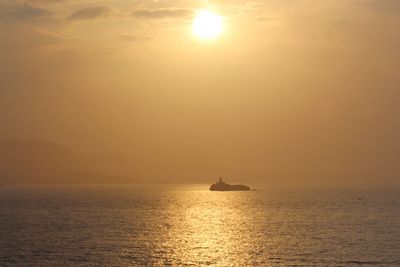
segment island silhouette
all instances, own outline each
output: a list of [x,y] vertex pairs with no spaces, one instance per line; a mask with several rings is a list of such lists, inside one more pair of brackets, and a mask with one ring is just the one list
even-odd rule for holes
[[210,191],[247,191],[251,190],[249,186],[243,185],[233,185],[226,183],[222,180],[222,177],[219,177],[219,182],[216,183],[211,185],[210,187]]

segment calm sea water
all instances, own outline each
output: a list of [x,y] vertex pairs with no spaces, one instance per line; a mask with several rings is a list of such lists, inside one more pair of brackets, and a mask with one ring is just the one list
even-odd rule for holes
[[284,191],[262,190],[255,192],[209,192],[206,185],[193,187],[183,186],[171,187],[155,186],[64,186],[42,187],[0,187],[0,266],[156,266],[160,265],[265,266],[293,265],[308,266],[340,266],[362,264],[378,266],[391,266],[400,265],[400,193],[395,191],[302,191],[288,190]]

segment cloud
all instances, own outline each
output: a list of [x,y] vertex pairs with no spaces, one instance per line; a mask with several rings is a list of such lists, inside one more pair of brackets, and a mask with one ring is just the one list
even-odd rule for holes
[[398,0],[369,0],[371,1],[366,1],[361,3],[369,7],[373,10],[378,12],[391,13],[400,11],[400,1]]
[[131,13],[132,16],[136,17],[153,19],[172,18],[182,17],[186,17],[192,14],[192,10],[190,9],[179,8],[171,9],[163,8],[161,9],[143,9],[137,10]]
[[0,38],[3,42],[0,42],[0,50],[5,50],[9,53],[17,52],[21,52],[22,50],[51,45],[57,44],[65,40],[62,37],[58,35],[41,29],[23,25],[18,23],[18,25],[14,25],[11,28],[10,25],[3,25],[0,29]]
[[108,17],[112,15],[114,13],[113,9],[107,6],[96,6],[94,7],[84,8],[76,11],[69,16],[68,20],[72,21],[85,20],[92,20],[104,17]]
[[152,39],[149,37],[145,37],[139,36],[129,34],[126,34],[118,36],[119,39],[126,42],[136,42],[148,40]]
[[0,18],[11,20],[20,20],[20,21],[39,18],[46,17],[52,14],[49,10],[42,8],[36,7],[29,4],[22,4],[24,5],[20,5],[4,7],[0,11]]

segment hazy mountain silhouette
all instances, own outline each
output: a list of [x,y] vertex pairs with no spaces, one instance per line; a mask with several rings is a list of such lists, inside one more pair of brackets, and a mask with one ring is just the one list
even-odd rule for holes
[[55,143],[33,140],[2,140],[0,143],[0,183],[14,184],[25,183],[121,183],[140,182],[139,178],[143,165],[139,161],[127,156],[115,155],[90,154],[77,152]]

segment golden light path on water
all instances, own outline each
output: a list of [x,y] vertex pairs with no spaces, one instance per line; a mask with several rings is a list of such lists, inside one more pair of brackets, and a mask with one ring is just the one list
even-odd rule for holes
[[[246,243],[250,239],[251,230],[245,227],[251,219],[241,208],[240,194],[236,193],[231,194],[203,192],[199,195],[197,191],[197,199],[183,200],[185,208],[178,212],[179,216],[174,218],[173,225],[167,242],[174,244],[175,249],[174,258],[179,260],[178,264],[209,265],[217,265],[222,266],[232,265],[233,263],[244,266],[251,255],[244,257],[243,250],[246,250]],[[170,207],[176,211],[180,207]]]
[[157,245],[165,248],[161,251],[154,249],[151,258],[160,260],[153,264],[161,265],[168,264],[179,265],[250,266],[249,263],[267,263],[268,253],[265,249],[266,243],[260,242],[260,237],[264,236],[265,232],[256,228],[266,226],[262,222],[265,217],[256,212],[257,203],[249,200],[249,195],[256,192],[222,192],[196,191],[192,192],[176,192],[174,199],[165,200],[171,204],[163,207],[164,215],[162,231],[157,230],[158,235],[153,238],[162,242]]

